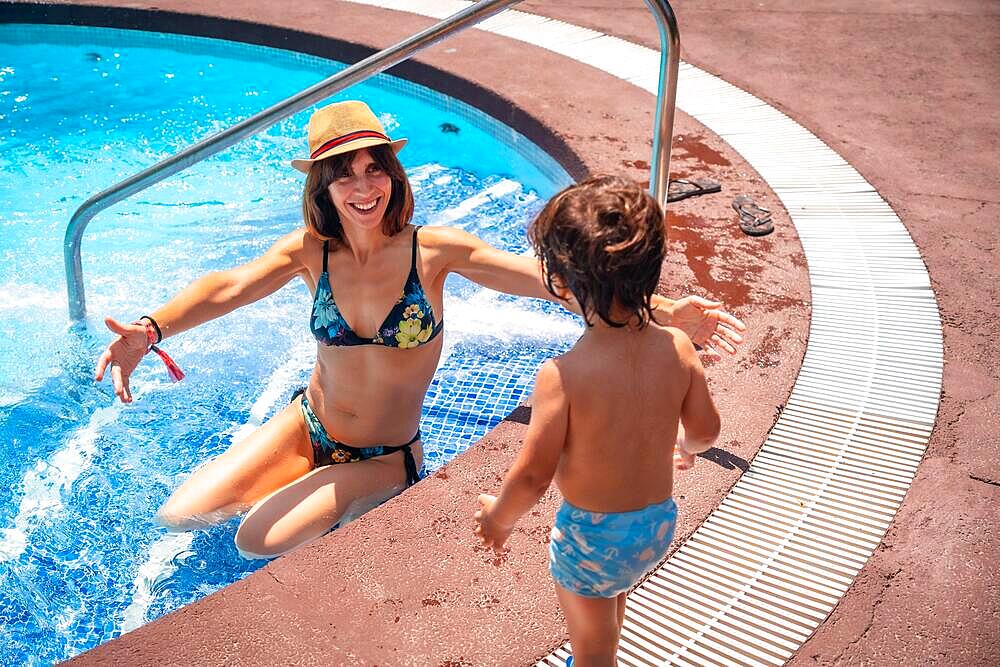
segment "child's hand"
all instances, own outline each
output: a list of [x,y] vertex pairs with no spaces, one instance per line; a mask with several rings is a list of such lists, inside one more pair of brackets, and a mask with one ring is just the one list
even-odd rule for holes
[[475,525],[474,531],[484,546],[492,548],[497,551],[501,550],[513,530],[513,526],[501,526],[490,515],[497,499],[494,495],[483,494],[478,497],[480,508],[474,515]]
[[683,424],[679,423],[677,433],[674,455],[674,465],[677,470],[688,470],[694,467],[695,461],[695,455],[684,450],[684,444],[686,440],[686,433]]
[[675,450],[674,455],[674,465],[677,470],[688,470],[694,467],[695,461],[695,455],[685,451],[678,446]]

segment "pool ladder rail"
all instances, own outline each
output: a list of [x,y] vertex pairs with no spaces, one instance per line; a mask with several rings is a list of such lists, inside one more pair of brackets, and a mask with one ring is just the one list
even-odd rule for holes
[[[81,321],[87,315],[81,256],[82,236],[91,219],[101,211],[158,182],[233,145],[241,140],[345,89],[384,71],[450,36],[500,13],[521,0],[484,0],[468,6],[409,38],[381,51],[225,130],[199,142],[91,197],[78,208],[68,224],[64,238],[64,256],[70,320]],[[661,40],[661,67],[654,137],[650,189],[665,206],[679,58],[679,35],[674,14],[667,0],[646,0],[659,25]]]

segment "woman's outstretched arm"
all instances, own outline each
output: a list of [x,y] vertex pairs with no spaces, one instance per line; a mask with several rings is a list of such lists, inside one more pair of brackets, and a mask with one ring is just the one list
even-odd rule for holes
[[[550,293],[543,283],[539,260],[533,256],[518,255],[500,250],[463,230],[447,227],[429,227],[421,233],[421,241],[441,254],[445,271],[457,273],[485,287],[510,294],[546,299],[559,303],[576,314],[582,314],[579,305],[572,297],[562,299]],[[747,328],[740,320],[721,309],[722,304],[696,296],[689,296],[676,301],[654,294],[653,305],[657,321],[661,324],[680,328],[697,344],[704,347],[708,352],[717,355],[722,351],[733,354],[743,339],[741,333]]]
[[[206,274],[186,287],[150,315],[156,322],[163,338],[176,334],[223,315],[275,292],[304,270],[302,255],[306,230],[297,230],[279,239],[262,257],[235,268]],[[104,320],[109,329],[117,335],[98,359],[95,374],[95,381],[102,381],[106,369],[110,366],[115,393],[122,402],[131,402],[132,398],[129,386],[129,377],[146,353],[148,346],[145,324],[123,324],[109,317]]]

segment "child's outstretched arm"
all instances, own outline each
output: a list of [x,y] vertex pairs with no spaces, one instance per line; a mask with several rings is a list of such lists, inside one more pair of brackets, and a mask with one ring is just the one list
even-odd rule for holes
[[557,362],[549,359],[539,370],[532,399],[532,414],[524,444],[515,462],[506,475],[498,498],[487,494],[479,496],[480,509],[475,514],[475,532],[484,545],[499,549],[504,545],[518,519],[534,505],[546,491],[556,471],[564,445],[568,426],[569,405],[563,386]]
[[676,467],[681,470],[690,469],[694,464],[695,454],[703,452],[712,447],[720,432],[720,417],[709,391],[703,366],[689,340],[678,341],[677,347],[683,364],[688,367],[690,380],[689,387],[682,404],[675,457]]

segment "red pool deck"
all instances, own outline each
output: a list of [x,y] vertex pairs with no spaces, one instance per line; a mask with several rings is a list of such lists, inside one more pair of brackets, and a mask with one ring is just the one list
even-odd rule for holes
[[[792,660],[792,664],[914,664],[981,665],[1000,663],[1000,577],[995,523],[1000,492],[997,347],[992,339],[999,309],[995,222],[1000,218],[1000,113],[1000,4],[925,0],[824,3],[677,0],[683,59],[755,94],[801,123],[847,159],[890,203],[914,238],[927,264],[944,325],[945,373],[938,422],[912,487],[883,542],[833,613]],[[476,491],[495,487],[524,433],[518,413],[433,478],[336,533],[272,563],[250,578],[80,657],[82,664],[526,664],[563,640],[561,622],[544,568],[544,537],[557,499],[553,492],[521,528],[510,556],[497,560],[475,547],[468,525]],[[720,446],[731,456],[699,461],[697,474],[681,479],[677,490],[686,510],[678,538],[688,535],[721,498],[760,444],[795,379],[808,329],[808,286],[798,243],[784,215],[774,236],[755,246],[735,231],[727,202],[736,192],[751,192],[777,209],[777,201],[748,165],[705,129],[681,114],[672,172],[716,177],[727,190],[673,207],[673,250],[663,281],[670,294],[696,289],[721,298],[754,329],[740,357],[713,365],[710,372],[728,426]],[[527,115],[556,137],[584,171],[614,171],[645,179],[653,97],[595,70],[503,38],[470,31],[422,56],[419,61],[494,90],[512,103],[511,122]],[[287,6],[255,0],[230,9],[206,0],[84,3],[235,18],[383,47],[431,23],[429,19],[346,3],[306,0]],[[657,29],[641,0],[523,2],[517,9],[555,17],[658,49]]]

